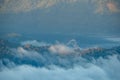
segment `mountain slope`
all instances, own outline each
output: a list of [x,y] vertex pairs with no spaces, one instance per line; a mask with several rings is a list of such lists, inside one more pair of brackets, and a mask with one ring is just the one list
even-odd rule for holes
[[[96,59],[96,60],[100,58],[101,57],[107,59],[109,55],[110,56],[115,55],[120,55],[120,46],[109,49],[99,48],[93,48],[85,49],[81,50],[80,48],[71,48],[67,46],[60,44],[56,45],[40,46],[39,47],[37,46],[33,46],[29,44],[21,46],[20,44],[17,48],[16,46],[12,48],[10,46],[8,42],[6,44],[6,41],[0,40],[3,42],[0,42],[0,66],[3,67],[1,66],[11,67],[11,62],[13,66],[16,65],[22,65],[26,64],[27,65],[31,65],[37,67],[49,67],[50,65],[54,65],[65,68],[69,68],[74,67],[75,64],[82,64],[84,62],[90,62],[94,59]],[[52,47],[50,46],[52,46],[53,50],[56,50],[56,52],[51,52],[50,48]],[[15,45],[14,43],[13,45]],[[66,51],[67,49],[67,53]],[[68,51],[69,50],[71,51]]]

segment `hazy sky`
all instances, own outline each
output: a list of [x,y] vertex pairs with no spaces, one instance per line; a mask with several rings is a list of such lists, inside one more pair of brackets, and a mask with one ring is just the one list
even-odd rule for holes
[[119,35],[120,33],[120,0],[0,0],[0,33],[10,33],[14,32],[19,33],[51,33],[74,34],[84,34],[88,33],[99,34],[108,34]]

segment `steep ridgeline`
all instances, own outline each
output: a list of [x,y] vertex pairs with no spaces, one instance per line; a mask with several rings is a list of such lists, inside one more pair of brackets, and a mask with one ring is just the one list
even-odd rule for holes
[[[39,46],[34,46],[29,44],[25,45],[23,45],[11,43],[7,41],[1,39],[0,42],[0,67],[2,68],[4,66],[8,67],[12,67],[16,65],[31,65],[37,67],[48,67],[48,69],[50,65],[53,65],[65,68],[71,68],[75,66],[73,65],[80,65],[84,62],[89,63],[90,61],[91,63],[93,59],[97,60],[98,59],[101,57],[106,59],[109,57],[107,56],[116,55],[120,56],[120,46],[111,48],[112,49],[97,48],[99,47],[95,48],[82,49],[78,48],[70,48],[70,52],[67,45],[67,47],[61,47],[61,49],[58,47],[62,45],[55,45],[53,48],[53,45]],[[55,51],[57,52],[52,52],[51,49]],[[65,51],[66,50],[68,51]],[[67,53],[68,52],[70,53]]]

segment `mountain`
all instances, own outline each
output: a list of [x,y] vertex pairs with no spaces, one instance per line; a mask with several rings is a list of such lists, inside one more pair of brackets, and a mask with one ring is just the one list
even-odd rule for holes
[[[9,67],[16,65],[24,65],[22,64],[31,65],[37,67],[49,67],[49,66],[54,64],[54,65],[65,68],[69,68],[74,67],[75,64],[81,64],[83,60],[85,62],[90,62],[94,59],[99,59],[100,57],[105,58],[106,58],[107,60],[108,56],[115,55],[120,55],[120,46],[111,48],[112,49],[99,48],[99,47],[83,49],[77,48],[70,48],[64,45],[58,44],[60,45],[54,45],[40,46],[35,46],[28,44],[24,45],[20,45],[16,47],[16,46],[17,45],[12,43],[12,48],[10,44],[10,42],[1,39],[0,42],[0,67],[4,66]],[[52,46],[52,50],[54,50],[56,49],[56,52],[51,52],[51,46]],[[61,51],[61,52],[59,51],[60,49]],[[14,44],[14,48],[13,46]],[[55,48],[53,48],[54,46]],[[69,50],[71,51],[68,51]]]

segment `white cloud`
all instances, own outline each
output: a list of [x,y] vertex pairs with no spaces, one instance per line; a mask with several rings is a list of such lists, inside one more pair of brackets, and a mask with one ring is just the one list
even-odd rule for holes
[[[120,57],[119,54],[117,57],[116,55],[108,57],[107,59],[102,58],[96,59],[95,59],[91,62],[87,62],[85,58],[85,60],[81,59],[81,57],[77,55],[70,57],[67,56],[69,55],[63,56],[65,57],[58,55],[57,56],[46,54],[41,54],[37,52],[33,51],[28,51],[21,47],[16,48],[18,49],[12,49],[13,53],[17,53],[13,55],[20,57],[19,62],[20,60],[21,62],[23,57],[28,60],[28,63],[30,60],[30,64],[28,65],[23,65],[24,64],[24,60],[23,59],[23,64],[21,63],[22,65],[18,65],[15,67],[14,68],[15,64],[14,63],[10,64],[11,62],[11,60],[6,60],[8,59],[4,60],[9,63],[9,65],[13,67],[8,69],[4,68],[1,69],[0,74],[0,80],[37,80],[74,80],[119,80],[120,78],[120,61],[118,57]],[[62,43],[60,43],[52,44],[49,50],[54,53],[64,54],[68,54],[74,52],[74,48],[78,47],[78,46],[75,40],[70,40],[67,45]],[[34,40],[34,41],[23,42],[25,43],[23,44],[31,44],[33,45],[40,44],[39,42]],[[34,65],[32,65],[35,61],[36,63],[40,64],[43,63],[42,69],[41,67],[33,67]],[[0,65],[1,64],[4,62],[0,61]],[[62,68],[60,65],[64,65],[63,66]],[[68,66],[68,67],[63,68],[65,67],[64,66]],[[37,45],[39,46],[41,45]],[[49,70],[48,68],[49,66]]]
[[63,44],[57,44],[50,46],[49,50],[51,50],[49,51],[53,53],[64,54],[69,54],[74,52],[73,48],[71,48]]
[[120,71],[119,66],[120,68],[120,62],[117,58],[117,56],[113,56],[108,59],[104,59],[102,58],[95,61],[97,62],[91,63],[85,63],[86,67],[80,66],[82,65],[77,65],[73,68],[69,69],[61,69],[63,68],[53,66],[52,69],[43,68],[39,68],[38,66],[38,68],[26,65],[20,66],[15,67],[17,68],[9,69],[4,69],[1,71],[0,72],[0,80],[49,80],[47,79],[52,80],[119,80],[120,78]]
[[35,51],[28,51],[21,47],[16,48],[18,49],[10,49],[16,54],[13,54],[19,58],[21,58],[22,61],[22,58],[29,58],[31,60],[37,60],[35,61],[43,60],[44,62],[44,60],[43,56],[39,55],[41,54]]
[[39,47],[42,46],[47,46],[51,45],[45,42],[39,42],[36,40],[29,40],[31,41],[27,41],[21,42],[21,45],[30,45]]
[[114,42],[120,42],[120,37],[108,37],[104,39]]

